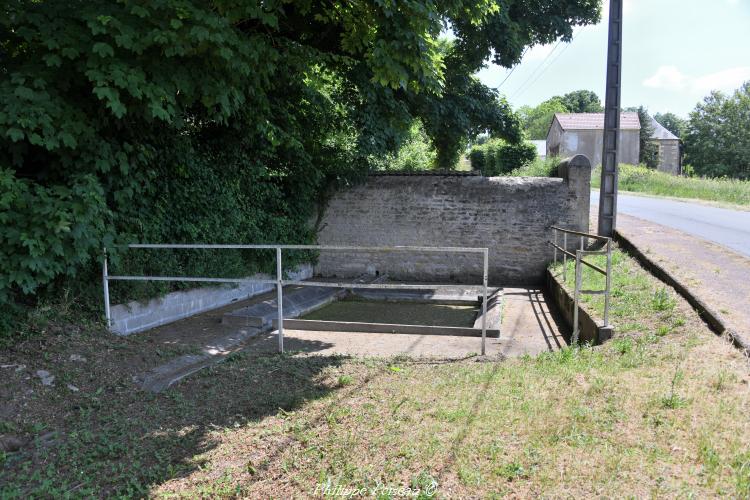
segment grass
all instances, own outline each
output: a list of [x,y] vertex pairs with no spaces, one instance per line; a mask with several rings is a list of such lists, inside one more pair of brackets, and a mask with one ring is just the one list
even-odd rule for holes
[[[619,189],[625,191],[638,192],[656,195],[691,199],[695,199],[746,206],[750,206],[750,181],[746,181],[724,178],[717,179],[675,176],[647,168],[643,166],[625,165],[619,165]],[[600,166],[592,171],[592,187],[598,188],[600,183]]]
[[[165,393],[156,396],[135,391],[128,366],[144,357],[152,363],[146,337],[114,338],[97,331],[57,334],[0,352],[0,365],[21,364],[26,368],[2,368],[0,432],[33,439],[22,451],[5,453],[0,460],[0,498],[103,496],[140,497],[301,497],[351,492],[391,499],[405,492],[417,498],[480,497],[748,497],[750,490],[750,429],[747,361],[723,339],[713,336],[686,303],[618,250],[614,254],[613,321],[617,328],[615,338],[603,346],[574,348],[499,362],[432,362],[401,357],[378,359],[236,353],[227,362],[189,377]],[[29,373],[45,367],[59,377],[54,387],[44,387]],[[601,311],[600,297],[590,297],[585,307]],[[71,353],[84,354],[87,363],[67,362]],[[586,287],[597,285],[595,275],[585,275]],[[67,382],[81,389],[76,393],[66,388]]]
[[535,160],[525,165],[515,169],[506,175],[508,176],[521,177],[550,177],[556,175],[557,169],[559,162],[559,158],[553,157],[546,159],[542,159],[538,157]]

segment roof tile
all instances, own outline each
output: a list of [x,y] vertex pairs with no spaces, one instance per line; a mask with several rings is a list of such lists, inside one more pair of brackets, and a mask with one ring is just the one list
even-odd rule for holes
[[[556,113],[555,117],[558,121],[564,130],[574,130],[603,129],[604,125],[604,113]],[[620,116],[620,130],[637,129],[641,128],[637,112],[622,112]]]

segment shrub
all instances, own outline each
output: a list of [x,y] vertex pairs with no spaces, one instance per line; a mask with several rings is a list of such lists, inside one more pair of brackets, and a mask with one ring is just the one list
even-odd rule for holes
[[490,176],[494,176],[507,174],[516,169],[524,166],[535,160],[536,156],[536,148],[532,143],[524,141],[517,143],[512,143],[499,139],[494,139],[473,148],[469,156],[472,165],[472,169],[480,171],[483,175]]
[[403,143],[396,154],[385,155],[384,160],[375,162],[376,168],[391,171],[420,171],[432,169],[435,166],[437,153],[429,138],[425,132],[421,120],[415,120],[410,127],[409,132]]
[[552,177],[556,176],[558,166],[560,162],[560,157],[552,156],[543,159],[538,157],[533,161],[526,164],[513,170],[507,174],[508,176],[519,177]]

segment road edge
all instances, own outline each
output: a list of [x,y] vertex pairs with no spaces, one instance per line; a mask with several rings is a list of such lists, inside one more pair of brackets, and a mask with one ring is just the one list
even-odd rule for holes
[[724,321],[721,316],[696,295],[685,285],[666,269],[650,258],[629,239],[618,230],[614,231],[614,240],[629,253],[644,267],[660,280],[673,288],[698,312],[699,316],[713,332],[720,336],[726,335],[734,346],[742,350],[745,355],[750,355],[750,342]]

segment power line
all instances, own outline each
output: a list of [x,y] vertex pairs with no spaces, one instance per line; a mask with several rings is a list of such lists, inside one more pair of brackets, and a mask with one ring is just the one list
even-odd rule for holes
[[513,73],[518,66],[520,66],[520,60],[522,60],[528,50],[528,46],[527,49],[526,47],[521,55],[519,62],[511,68],[511,70],[495,89],[495,90],[499,90],[502,85],[506,82]]
[[[577,37],[582,33],[586,26],[584,26],[571,40],[571,42],[565,45],[561,51],[557,54],[537,77],[527,86],[522,89],[523,85],[514,93],[513,98],[518,97],[535,84],[544,74],[559,58],[572,44]],[[549,55],[553,54],[551,51]],[[530,77],[527,81],[531,79]]]
[[518,88],[514,94],[513,97],[518,93],[518,89],[523,88],[534,76],[537,72],[551,56],[562,42],[560,39],[553,48],[531,74]]

